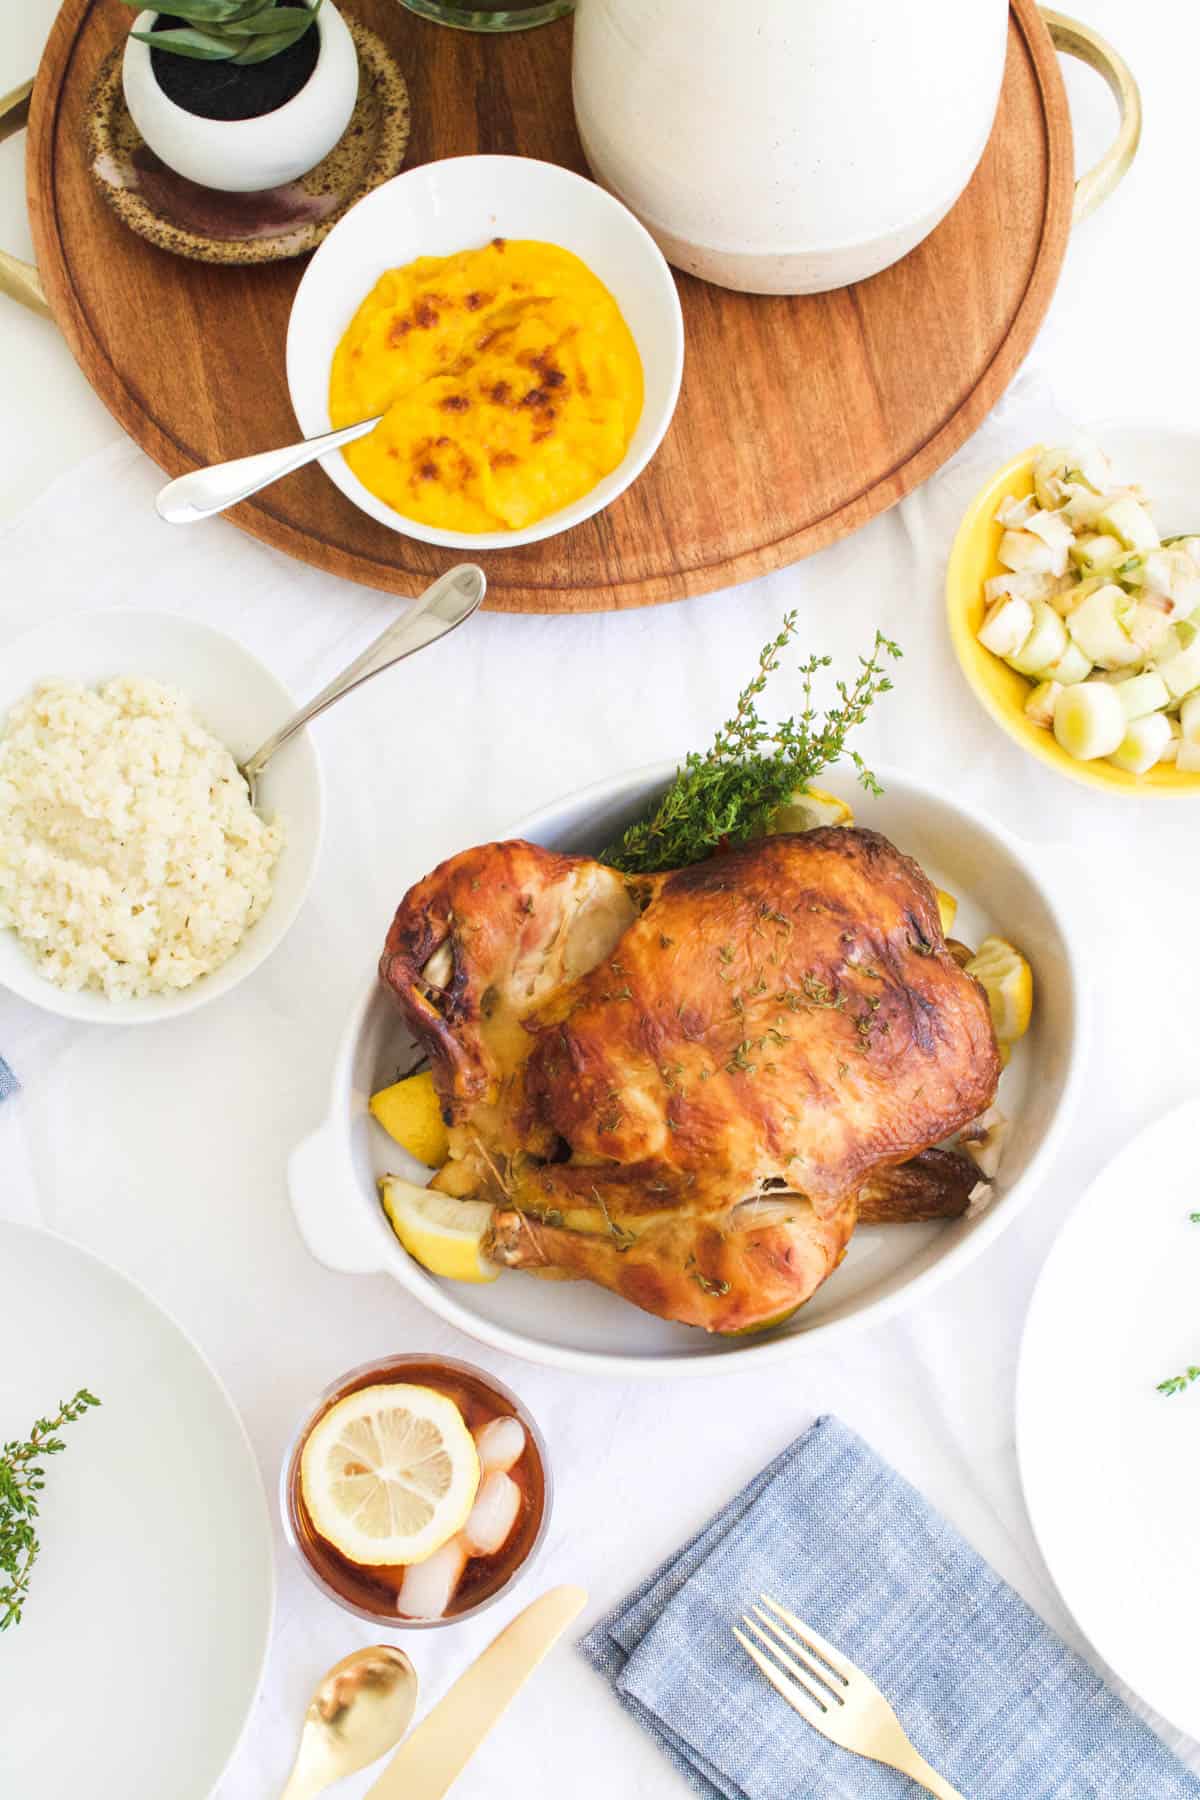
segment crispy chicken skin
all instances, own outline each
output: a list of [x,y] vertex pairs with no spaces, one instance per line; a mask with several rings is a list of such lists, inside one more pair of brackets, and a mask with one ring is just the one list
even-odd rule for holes
[[497,1207],[488,1250],[502,1264],[592,1279],[661,1316],[725,1332],[766,1324],[807,1300],[843,1257],[862,1200],[880,1216],[922,1216],[921,1203],[948,1207],[963,1178],[927,1169],[898,1188],[885,1175],[950,1135],[990,1105],[1001,1070],[985,995],[945,948],[933,891],[919,867],[873,831],[829,829],[764,839],[671,874],[627,879],[593,860],[556,854],[519,841],[484,846],[451,859],[406,895],[390,929],[380,971],[430,1058],[450,1135],[451,1158],[435,1181],[445,1192],[491,1198]]
[[381,980],[396,993],[411,1029],[430,1057],[452,1143],[452,1156],[465,1156],[481,1139],[486,1148],[508,1155],[522,1148],[533,1121],[518,1118],[513,1103],[533,1039],[522,1023],[536,1008],[606,958],[637,912],[624,876],[593,860],[556,854],[519,840],[480,846],[447,860],[408,892],[394,916],[380,965]]
[[771,1192],[731,1205],[727,1202],[704,1213],[687,1207],[666,1207],[656,1214],[640,1214],[629,1224],[615,1214],[585,1208],[562,1214],[497,1208],[490,1238],[492,1258],[506,1266],[588,1279],[606,1287],[645,1310],[670,1320],[724,1333],[758,1329],[784,1319],[808,1298],[840,1262],[854,1226],[854,1202],[822,1219],[799,1194]]

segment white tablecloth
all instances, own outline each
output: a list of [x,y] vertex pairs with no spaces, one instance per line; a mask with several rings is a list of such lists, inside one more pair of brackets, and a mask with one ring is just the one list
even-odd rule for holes
[[[953,789],[1027,839],[1066,885],[1096,969],[1097,1028],[1083,1113],[1039,1200],[989,1255],[907,1319],[767,1376],[661,1386],[580,1380],[484,1354],[542,1419],[559,1483],[558,1509],[537,1581],[582,1580],[601,1611],[675,1545],[819,1410],[838,1411],[923,1489],[1045,1616],[1072,1635],[1033,1545],[1019,1491],[1013,1448],[1012,1369],[1030,1285],[1057,1224],[1090,1177],[1129,1134],[1195,1085],[1187,955],[1200,852],[1180,819],[1112,803],[1034,769],[981,715],[954,669],[940,616],[938,583],[944,543],[982,471],[1053,426],[1053,414],[1027,389],[934,484],[842,547],[754,587],[677,607],[592,619],[479,618],[451,644],[374,683],[315,727],[331,790],[328,838],[312,898],[285,945],[252,980],[212,1008],[151,1029],[75,1028],[0,996],[0,1046],[26,1083],[23,1096],[0,1107],[0,1191],[4,1212],[39,1220],[95,1248],[144,1283],[210,1353],[244,1414],[270,1484],[299,1411],[339,1370],[387,1351],[422,1347],[478,1354],[385,1278],[338,1278],[310,1261],[291,1224],[284,1187],[285,1156],[323,1112],[334,1041],[404,886],[446,853],[496,833],[535,804],[608,773],[703,742],[788,604],[801,608],[807,644],[849,660],[879,624],[906,649],[895,688],[862,733],[865,752]],[[172,533],[149,510],[157,475],[134,448],[122,445],[69,476],[0,537],[7,631],[78,609],[138,600],[202,616],[242,637],[299,692],[313,690],[380,628],[395,603],[293,566],[218,523]],[[618,1767],[624,1795],[668,1792],[676,1780],[574,1657],[560,1653],[461,1782],[464,1799],[514,1791],[602,1800]],[[258,1800],[283,1774],[312,1677],[372,1631],[334,1610],[282,1554],[278,1624],[266,1688],[221,1800]],[[432,1697],[518,1603],[520,1593],[479,1624],[421,1638],[414,1648],[426,1694]]]
[[[311,1262],[291,1225],[283,1180],[286,1153],[323,1113],[334,1042],[398,897],[415,874],[563,791],[706,740],[787,606],[801,609],[804,647],[852,659],[880,626],[904,644],[896,690],[862,732],[862,747],[990,812],[1054,863],[1092,946],[1096,1009],[1089,1079],[1077,1123],[1038,1200],[986,1257],[903,1320],[765,1377],[641,1385],[576,1379],[483,1353],[542,1420],[559,1482],[555,1521],[537,1576],[477,1625],[423,1636],[413,1645],[426,1701],[436,1696],[519,1603],[556,1579],[583,1581],[599,1614],[820,1411],[838,1411],[920,1488],[1063,1635],[1078,1642],[1035,1549],[1020,1495],[1013,1445],[1013,1368],[1026,1301],[1045,1250],[1064,1214],[1122,1141],[1194,1088],[1194,914],[1200,859],[1192,815],[1115,805],[1039,772],[985,720],[959,680],[942,627],[939,578],[952,526],[981,473],[1053,424],[1044,370],[1068,414],[1180,415],[1196,398],[1191,241],[1158,256],[1154,232],[1192,238],[1184,200],[1199,19],[1186,14],[1187,43],[1173,50],[1161,28],[1184,37],[1183,8],[1094,0],[1088,12],[1120,38],[1145,81],[1150,129],[1136,175],[1073,245],[1052,321],[1016,394],[938,481],[846,543],[768,581],[672,607],[582,619],[480,617],[450,645],[370,686],[314,728],[330,786],[329,832],[312,898],[283,949],[234,996],[177,1022],[135,1031],[69,1026],[0,995],[0,1044],[26,1091],[0,1109],[0,1214],[40,1221],[96,1249],[141,1282],[205,1346],[244,1415],[270,1486],[299,1410],[340,1369],[387,1351],[418,1348],[480,1354],[384,1278],[339,1278]],[[80,609],[135,602],[185,611],[236,633],[299,693],[312,692],[384,625],[395,602],[287,563],[220,522],[172,533],[150,514],[157,473],[132,446],[117,445],[71,467],[110,432],[49,326],[7,314],[0,372],[18,403],[0,439],[7,503],[46,491],[0,533],[0,635]],[[558,1652],[455,1789],[466,1800],[513,1793],[606,1800],[686,1791],[576,1657]],[[219,1800],[258,1800],[281,1784],[313,1676],[373,1633],[318,1596],[281,1548],[279,1616],[265,1688]],[[1108,124],[1093,91],[1071,79],[1092,149]]]

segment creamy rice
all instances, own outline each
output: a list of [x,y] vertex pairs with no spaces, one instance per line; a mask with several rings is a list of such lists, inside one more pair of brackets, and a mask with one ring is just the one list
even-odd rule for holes
[[255,813],[231,753],[199,724],[182,694],[151,680],[126,676],[92,689],[68,680],[46,680],[10,712],[0,740],[0,926],[14,929],[45,976],[68,991],[91,987],[117,1000],[181,989],[223,964],[267,906],[282,833]]

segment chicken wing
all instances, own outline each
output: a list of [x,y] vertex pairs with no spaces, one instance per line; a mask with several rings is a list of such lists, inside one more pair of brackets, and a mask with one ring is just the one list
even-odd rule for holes
[[900,1165],[882,1168],[871,1175],[857,1194],[858,1224],[884,1224],[925,1222],[958,1217],[966,1212],[973,1193],[982,1180],[978,1164],[960,1150],[933,1147]]
[[604,960],[636,915],[636,904],[625,878],[595,860],[559,855],[519,840],[480,846],[447,860],[409,891],[393,919],[380,965],[381,980],[397,995],[410,1028],[429,1056],[452,1147],[443,1185],[453,1193],[473,1193],[488,1168],[521,1152],[545,1155],[553,1148],[554,1131],[531,1116],[523,1101],[524,1066],[533,1041],[523,1022],[540,1003]]

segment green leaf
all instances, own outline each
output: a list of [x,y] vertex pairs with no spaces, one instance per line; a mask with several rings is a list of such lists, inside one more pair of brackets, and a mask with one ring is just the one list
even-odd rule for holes
[[248,9],[257,11],[263,7],[265,0],[177,0],[169,0],[165,9],[170,15],[197,25],[222,25],[237,18]]
[[845,749],[847,736],[862,723],[875,699],[892,689],[884,659],[900,657],[900,648],[877,632],[870,657],[859,657],[859,671],[852,684],[836,681],[837,702],[819,717],[813,694],[813,679],[830,665],[830,657],[810,656],[799,665],[801,709],[774,727],[763,722],[756,701],[780,665],[780,655],[798,631],[798,614],[793,611],[784,616],[781,633],[761,651],[757,672],[739,696],[734,715],[718,732],[706,753],[691,752],[656,807],[601,854],[604,861],[628,874],[652,873],[688,866],[727,846],[764,834],[779,806],[813,782],[823,769],[847,753],[864,788],[877,793],[880,786],[857,752]]
[[235,44],[190,28],[173,28],[159,32],[131,32],[132,37],[154,48],[199,60],[232,60]]
[[[295,43],[312,25],[322,0],[277,7],[268,0],[170,0],[172,15],[188,22],[183,26],[132,32],[134,38],[162,51],[202,60],[220,60],[248,64],[267,60]],[[122,0],[123,4],[136,7],[139,0]]]
[[34,1459],[59,1453],[66,1447],[56,1434],[61,1425],[76,1421],[89,1408],[101,1404],[88,1389],[80,1389],[71,1401],[60,1403],[58,1417],[36,1421],[27,1441],[6,1441],[0,1454],[0,1573],[11,1578],[0,1586],[0,1633],[19,1623],[39,1545],[32,1521],[38,1514],[36,1496],[45,1486],[44,1471]]
[[265,61],[289,47],[302,34],[296,30],[286,34],[274,34],[257,38],[231,58],[234,63],[243,66]]
[[1167,1395],[1173,1395],[1183,1392],[1192,1384],[1200,1379],[1200,1366],[1190,1365],[1183,1374],[1169,1377],[1157,1384],[1157,1391]]
[[261,9],[243,20],[231,21],[222,30],[231,37],[274,36],[287,36],[292,42],[310,28],[313,22],[313,15],[307,7],[270,7]]

